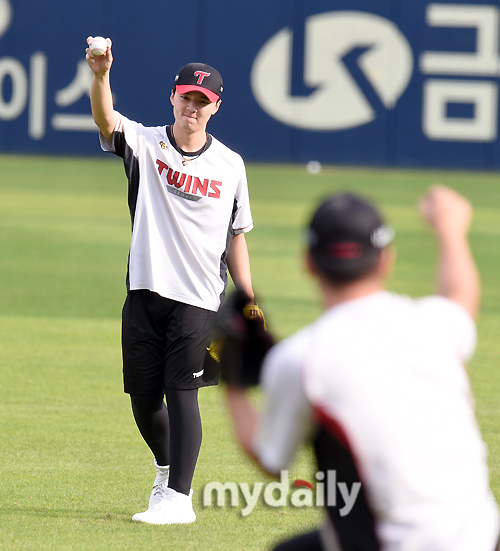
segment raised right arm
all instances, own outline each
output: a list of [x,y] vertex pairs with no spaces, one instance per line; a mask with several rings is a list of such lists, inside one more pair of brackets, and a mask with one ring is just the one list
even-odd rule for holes
[[449,188],[442,186],[433,186],[427,193],[420,204],[420,209],[424,217],[436,233],[439,244],[439,268],[438,293],[463,306],[474,319],[477,314],[480,298],[480,281],[475,262],[470,250],[468,240],[468,231],[472,216],[472,207],[468,200]]
[[[96,124],[105,138],[110,140],[116,124],[116,115],[114,111],[112,95],[110,85],[109,75],[113,59],[111,51],[111,40],[107,37],[107,50],[105,54],[101,56],[96,56],[91,53],[89,48],[86,49],[86,58],[89,65],[93,72],[90,98],[93,118]],[[88,37],[86,42],[90,45],[92,43],[93,37]]]

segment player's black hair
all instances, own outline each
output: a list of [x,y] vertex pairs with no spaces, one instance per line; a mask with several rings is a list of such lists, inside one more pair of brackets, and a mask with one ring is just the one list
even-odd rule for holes
[[337,286],[347,284],[364,278],[374,271],[377,265],[380,254],[380,251],[376,251],[373,255],[367,255],[361,259],[354,261],[344,261],[341,265],[333,266],[322,258],[318,258],[313,255],[314,261],[320,273],[331,283]]
[[309,225],[308,234],[308,246],[313,260],[318,270],[327,280],[336,285],[342,285],[362,279],[374,271],[379,261],[381,250],[392,240],[393,232],[391,228],[386,226],[378,210],[368,201],[349,193],[344,193],[331,196],[322,202],[315,212]]

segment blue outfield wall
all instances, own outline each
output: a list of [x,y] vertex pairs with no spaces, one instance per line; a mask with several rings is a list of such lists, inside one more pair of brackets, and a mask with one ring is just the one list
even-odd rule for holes
[[46,0],[0,0],[0,152],[100,155],[96,128],[90,118],[89,91],[91,73],[84,60],[87,35],[105,35],[113,39],[114,62],[111,75],[116,110],[149,126],[172,123],[169,95],[177,69],[189,61],[203,61],[220,69],[225,87],[221,109],[209,123],[209,130],[249,161],[309,162],[394,166],[493,169],[500,168],[500,145],[498,133],[498,101],[500,10],[499,1],[357,0],[194,0],[190,2],[109,0]]

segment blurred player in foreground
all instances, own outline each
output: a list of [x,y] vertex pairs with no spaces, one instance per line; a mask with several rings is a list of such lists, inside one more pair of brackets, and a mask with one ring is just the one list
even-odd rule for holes
[[[249,337],[228,334],[221,357],[227,385],[227,398],[237,436],[244,450],[270,473],[276,475],[289,466],[300,443],[309,436],[313,439],[318,466],[317,481],[322,480],[327,517],[323,528],[278,545],[278,550],[404,551],[495,551],[500,533],[497,507],[489,488],[486,452],[475,417],[474,404],[464,363],[472,356],[476,341],[474,318],[478,309],[480,285],[467,237],[472,211],[468,201],[449,188],[438,186],[431,188],[420,203],[420,211],[436,234],[439,245],[439,277],[437,295],[415,300],[384,291],[384,281],[391,269],[393,253],[388,245],[393,235],[372,205],[351,194],[334,195],[322,203],[313,216],[308,232],[307,267],[320,288],[325,312],[316,322],[271,348],[264,360],[260,381],[266,404],[260,416],[247,397],[248,373],[239,374],[238,354],[259,345],[258,330]],[[348,513],[344,507],[347,491],[355,502]],[[238,317],[238,308],[224,315]]]
[[204,369],[204,360],[211,336],[211,323],[225,290],[228,269],[237,288],[253,296],[249,259],[245,235],[253,226],[243,159],[206,132],[207,123],[220,107],[223,80],[217,70],[207,65],[198,63],[187,64],[178,72],[170,97],[175,121],[173,125],[146,127],[127,118],[114,110],[109,77],[112,61],[111,40],[107,38],[107,52],[103,55],[93,55],[87,47],[87,60],[93,72],[91,99],[93,117],[100,130],[101,148],[122,157],[129,184],[128,199],[132,223],[132,235],[127,278],[127,296],[123,310],[122,336],[124,388],[131,396],[132,409],[139,431],[154,455],[157,474],[150,497],[148,510],[133,516],[133,520],[153,524],[191,523],[196,519],[192,504],[191,484],[202,440],[202,428],[198,403],[198,387],[217,384],[218,374]]

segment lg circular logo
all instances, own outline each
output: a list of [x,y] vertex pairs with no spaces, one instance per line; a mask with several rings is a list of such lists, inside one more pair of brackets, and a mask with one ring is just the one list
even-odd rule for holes
[[270,39],[259,52],[252,67],[251,82],[255,98],[264,111],[282,123],[302,129],[320,131],[343,130],[366,124],[375,119],[376,113],[343,61],[352,50],[359,47],[367,49],[357,59],[358,66],[386,109],[392,109],[408,85],[413,71],[413,55],[409,43],[393,22],[369,13],[350,11],[335,11],[312,16],[307,19],[305,28],[304,83],[315,90],[307,97],[291,96],[292,53],[293,37],[291,29],[284,28]]
[[12,8],[9,0],[0,0],[0,38],[7,31],[11,23],[12,17]]

